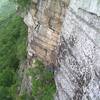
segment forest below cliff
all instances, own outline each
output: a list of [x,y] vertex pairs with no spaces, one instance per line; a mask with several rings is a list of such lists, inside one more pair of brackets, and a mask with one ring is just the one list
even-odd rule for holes
[[14,3],[10,2],[7,0],[1,0],[0,3],[0,100],[15,100],[16,88],[18,84],[18,82],[17,71],[21,62],[23,62],[26,57],[26,46],[27,28],[25,24],[24,23],[22,18],[16,14],[16,7]]

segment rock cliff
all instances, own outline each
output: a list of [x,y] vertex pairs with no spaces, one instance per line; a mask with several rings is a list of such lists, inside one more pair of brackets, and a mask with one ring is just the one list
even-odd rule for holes
[[[20,68],[19,73],[21,74],[22,82],[20,94],[21,94],[25,91],[30,94],[32,89],[31,90],[32,85],[31,81],[31,77],[26,75],[27,70],[31,65],[33,61],[34,58],[37,58],[42,60],[44,64],[50,68],[52,70],[54,70],[54,66],[57,66],[57,59],[56,61],[57,55],[57,47],[59,40],[60,35],[58,34],[61,32],[62,22],[63,24],[63,19],[65,15],[65,11],[69,3],[69,0],[32,0],[32,2],[30,6],[30,9],[26,15],[25,17],[24,15],[24,21],[28,27],[28,45],[27,49],[28,53],[27,56],[27,60],[25,64],[20,66]],[[22,15],[23,17],[23,14]]]
[[[55,100],[100,100],[100,26],[100,5],[99,0],[69,0],[56,0],[32,0],[32,3],[31,8],[27,15],[25,16],[24,20],[27,25],[28,25],[28,49],[27,47],[28,53],[28,64],[30,65],[33,58],[37,56],[38,58],[42,59],[45,64],[48,65],[52,65],[57,67],[57,69],[55,72],[55,80],[57,88],[57,94],[55,98]],[[69,8],[68,6],[69,3]]]
[[58,100],[100,100],[100,26],[100,19],[99,14],[100,16],[99,6],[100,6],[97,1],[98,0],[71,0],[71,2],[68,9],[67,8],[66,14],[63,25],[62,26],[62,31],[60,35],[60,41],[58,55],[58,62],[60,66],[60,67],[56,73],[55,82],[56,80],[57,90],[57,95],[55,99]]
[[46,65],[56,65],[56,49],[58,42],[59,38],[59,34],[61,29],[62,24],[64,15],[65,15],[65,9],[66,9],[68,4],[68,0],[32,0],[32,3],[31,8],[27,15],[25,16],[24,20],[25,22],[28,26],[28,58],[31,63],[31,61],[32,57],[37,56],[37,57],[42,59]]

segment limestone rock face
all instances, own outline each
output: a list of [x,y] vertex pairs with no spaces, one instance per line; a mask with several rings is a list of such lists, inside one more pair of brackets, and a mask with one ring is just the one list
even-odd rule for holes
[[28,25],[28,58],[31,63],[31,61],[32,57],[37,56],[37,57],[42,59],[45,63],[46,64],[52,64],[56,65],[56,48],[58,43],[60,30],[61,30],[62,22],[62,20],[65,14],[65,10],[68,4],[68,0],[31,0],[33,1],[31,7],[30,11],[28,13],[24,18],[24,22]]
[[[62,25],[64,16],[65,16],[65,11],[69,3],[69,0],[32,0],[32,4],[30,5],[30,9],[27,14],[28,15],[24,16],[24,22],[27,24],[28,28],[28,45],[27,49],[28,53],[27,56],[27,60],[26,62],[27,64],[20,66],[21,79],[22,81],[20,93],[21,94],[26,91],[29,94],[31,94],[32,90],[32,83],[31,77],[27,75],[27,71],[29,67],[30,69],[33,60],[36,57],[40,58],[44,63],[47,67],[48,65],[52,71],[55,68],[51,68],[51,66],[55,66],[57,65],[56,61],[57,55],[56,51],[57,43],[58,45],[60,35],[59,34],[61,30]],[[25,66],[27,67],[22,67]]]
[[78,11],[79,8],[80,10],[80,8],[85,10],[91,13],[93,13],[99,16],[100,16],[100,0],[70,0],[71,2],[70,3],[70,7],[74,9],[74,11]]
[[[56,65],[54,66],[59,65],[59,66],[55,73],[55,80],[57,88],[57,94],[55,98],[55,100],[100,100],[100,16],[100,0],[69,0],[57,0],[32,0],[32,3],[31,8],[27,15],[24,18],[24,22],[27,24],[28,28],[28,60],[30,65],[32,58],[36,56],[42,59],[46,65],[51,64]],[[67,7],[70,2],[70,4],[68,8]],[[28,86],[24,85],[22,85],[26,87]]]
[[[57,89],[57,95],[55,99],[56,100],[100,100],[100,26],[100,17],[98,17],[99,11],[97,10],[98,11],[93,10],[93,9],[97,9],[98,6],[95,6],[95,2],[97,2],[97,0],[76,0],[72,0],[70,5],[67,11],[66,10],[66,14],[62,28],[62,31],[60,35],[60,41],[58,55],[58,62],[60,66],[57,71],[56,74],[55,78]],[[94,8],[92,9],[90,9],[91,5],[89,7],[88,3],[92,4],[92,5]],[[84,6],[78,4],[84,3]],[[93,1],[94,1],[94,7],[93,5]]]

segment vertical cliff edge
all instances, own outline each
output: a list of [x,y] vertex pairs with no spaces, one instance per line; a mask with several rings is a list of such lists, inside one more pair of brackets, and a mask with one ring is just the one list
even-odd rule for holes
[[69,7],[66,12],[66,15],[63,22],[62,31],[60,35],[60,41],[59,54],[58,59],[60,66],[59,70],[57,71],[55,79],[57,87],[57,93],[56,100],[100,100],[100,26],[100,13],[99,9],[100,5],[99,0],[71,0]]
[[68,0],[32,0],[31,8],[27,15],[24,17],[24,21],[28,26],[28,58],[31,64],[31,59],[35,56],[36,56],[44,61],[43,62],[47,65],[56,65],[56,49],[59,39],[59,34],[61,30],[61,25],[62,27],[63,20],[65,13],[65,9],[67,8],[68,4]]
[[27,55],[27,59],[26,63],[21,65],[20,68],[19,72],[22,79],[21,89],[20,94],[21,94],[25,91],[27,91],[27,93],[31,93],[32,89],[32,79],[31,77],[26,75],[27,73],[28,68],[31,68],[33,61],[33,60],[37,58],[38,59],[42,60],[42,61],[45,65],[46,66],[50,69],[54,71],[55,67],[56,69],[58,65],[57,60],[57,49],[60,38],[61,27],[62,27],[64,16],[65,18],[65,11],[68,6],[69,2],[69,0],[32,0],[29,8],[30,8],[27,13],[24,17],[24,21],[28,27],[28,39]]
[[27,14],[24,18],[24,22],[27,24],[28,28],[28,46],[27,48],[28,54],[27,58],[28,62],[28,66],[32,64],[32,60],[36,57],[42,60],[46,66],[56,67],[55,74],[55,81],[57,89],[57,93],[55,99],[56,100],[100,100],[100,26],[100,4],[99,0],[32,0],[32,3],[30,7],[31,7]]

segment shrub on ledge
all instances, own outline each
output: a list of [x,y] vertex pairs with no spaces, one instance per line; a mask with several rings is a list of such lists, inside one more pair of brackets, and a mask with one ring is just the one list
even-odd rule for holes
[[33,95],[35,100],[53,100],[54,94],[56,90],[56,88],[54,80],[54,73],[48,70],[41,61],[37,60],[36,60],[34,64],[33,63],[34,68],[31,68],[29,71],[32,77],[32,95]]

